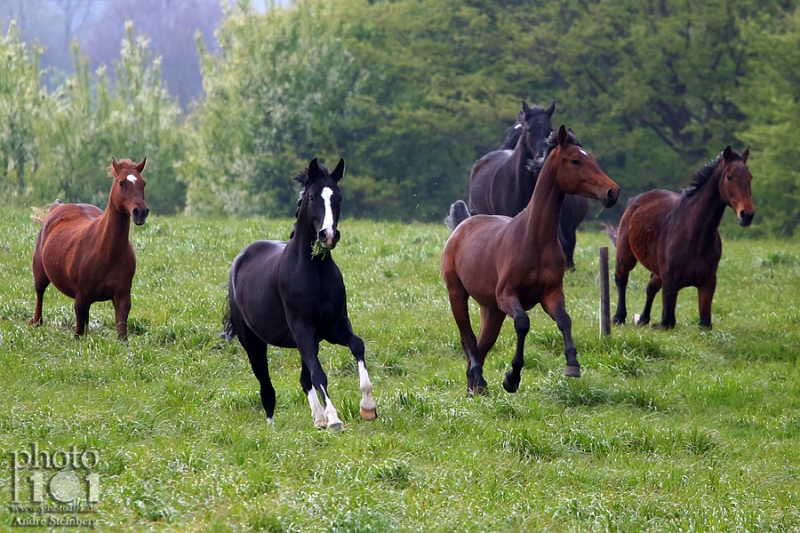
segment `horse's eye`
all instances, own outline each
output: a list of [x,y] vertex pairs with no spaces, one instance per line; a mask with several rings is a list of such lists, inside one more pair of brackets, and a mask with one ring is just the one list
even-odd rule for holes
[[726,180],[731,181],[732,179],[732,175],[728,174],[730,175],[726,175]]
[[125,183],[124,179],[123,181],[120,181],[119,184],[121,187],[124,187]]
[[572,164],[578,166],[576,165],[580,165],[580,161],[577,159],[573,159],[571,162]]

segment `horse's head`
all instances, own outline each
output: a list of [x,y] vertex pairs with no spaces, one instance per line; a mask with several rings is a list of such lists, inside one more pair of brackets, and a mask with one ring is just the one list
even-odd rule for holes
[[754,217],[754,208],[751,196],[751,187],[752,175],[746,164],[749,154],[749,146],[740,154],[732,150],[730,145],[723,150],[721,163],[719,167],[720,176],[719,183],[719,192],[721,200],[733,209],[740,225],[745,227],[750,225]]
[[552,164],[558,166],[556,173],[558,185],[565,193],[578,195],[601,201],[606,208],[611,207],[615,204],[619,196],[619,188],[598,165],[594,156],[584,149],[572,132],[563,125],[559,128],[556,139],[557,145],[548,153],[545,165]]
[[332,173],[328,172],[327,168],[318,164],[316,158],[310,162],[307,171],[294,178],[303,185],[298,213],[298,225],[303,223],[312,224],[317,239],[322,247],[328,250],[333,249],[340,239],[340,233],[337,228],[340,212],[340,206],[342,198],[338,183],[343,177],[346,163],[341,159]]
[[538,106],[529,107],[523,100],[522,104],[523,108],[514,127],[520,126],[519,130],[531,159],[543,156],[546,146],[546,141],[553,130],[551,119],[553,113],[555,109],[555,102],[552,102],[546,109]]
[[114,180],[110,197],[110,206],[120,212],[125,213],[131,217],[136,225],[143,225],[149,213],[145,200],[144,188],[146,184],[140,173],[145,169],[146,157],[138,164],[126,159],[118,161],[112,157],[112,164],[109,168],[109,174]]

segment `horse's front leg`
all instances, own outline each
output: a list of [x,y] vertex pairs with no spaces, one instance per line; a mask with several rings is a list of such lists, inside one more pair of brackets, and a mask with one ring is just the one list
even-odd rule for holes
[[127,321],[131,305],[130,291],[126,293],[116,293],[113,298],[113,303],[115,310],[115,322],[118,335],[118,340],[122,341],[127,340]]
[[670,329],[674,328],[676,323],[675,312],[679,287],[665,275],[663,278],[662,293],[662,318],[661,323],[652,327],[659,329]]
[[84,333],[89,321],[89,311],[92,302],[78,294],[75,295],[74,308],[76,318],[75,333],[76,336],[82,336]]
[[564,371],[564,377],[581,377],[581,370],[577,358],[577,351],[571,333],[571,319],[566,310],[562,289],[550,293],[543,298],[541,304],[546,313],[553,318],[562,334],[565,348],[564,352],[566,360],[566,365]]
[[498,306],[502,311],[513,319],[515,331],[517,335],[517,341],[515,353],[511,363],[512,369],[505,375],[502,383],[505,390],[512,393],[518,390],[521,379],[521,371],[524,365],[524,346],[525,340],[530,329],[530,320],[526,312],[522,306],[516,294],[509,291],[501,293],[498,298]]
[[646,289],[646,299],[644,308],[638,320],[634,325],[646,325],[650,323],[652,305],[657,294],[662,286],[662,282],[661,277],[653,273],[648,282]]
[[[315,337],[314,329],[304,324],[298,324],[296,319],[288,315],[290,327],[302,359],[302,366],[300,381],[304,391],[308,397],[314,421],[317,427],[327,427],[339,431],[343,430],[343,422],[338,418],[338,413],[328,395],[328,383],[327,378],[318,358],[319,341]],[[319,396],[323,398],[324,408],[319,404]]]
[[700,318],[699,325],[702,328],[712,329],[712,321],[711,316],[713,296],[714,296],[716,285],[716,275],[715,273],[705,285],[698,287],[698,298],[699,314]]
[[345,346],[349,348],[357,363],[359,374],[360,390],[362,394],[362,398],[360,404],[360,415],[363,420],[371,421],[377,418],[376,404],[372,396],[373,388],[366,366],[365,355],[364,357],[365,349],[362,339],[354,334],[349,319],[342,322],[339,328],[333,331],[329,342]]

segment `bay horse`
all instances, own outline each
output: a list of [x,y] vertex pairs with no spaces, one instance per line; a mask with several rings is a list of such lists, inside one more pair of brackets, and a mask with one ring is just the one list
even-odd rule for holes
[[664,190],[652,190],[635,197],[625,210],[616,233],[610,228],[609,234],[616,247],[615,281],[618,292],[618,306],[612,321],[616,324],[624,324],[627,316],[626,291],[630,271],[640,262],[652,273],[647,285],[645,306],[636,323],[642,325],[649,324],[652,303],[658,291],[662,289],[662,318],[660,323],[653,326],[667,329],[676,326],[675,311],[679,289],[691,286],[697,287],[700,321],[700,327],[712,329],[711,308],[717,280],[716,274],[722,251],[722,244],[718,229],[727,206],[733,209],[741,226],[750,226],[754,216],[754,209],[751,197],[751,173],[746,165],[749,154],[749,146],[740,154],[728,145],[719,156],[695,174],[689,187],[681,193]]
[[141,175],[145,167],[146,157],[139,164],[127,159],[117,161],[114,157],[108,173],[113,180],[106,211],[89,204],[62,204],[59,200],[53,203],[44,217],[34,219],[43,223],[36,240],[32,267],[36,297],[36,305],[31,324],[38,325],[42,324],[42,306],[44,292],[51,282],[60,292],[73,299],[76,318],[75,336],[83,335],[89,320],[90,305],[95,302],[113,300],[116,328],[120,340],[127,339],[127,320],[131,306],[131,287],[136,268],[135,252],[129,238],[131,218],[137,226],[144,224],[149,212],[145,199],[145,182]]
[[[515,216],[527,206],[534,189],[538,175],[538,167],[532,166],[531,162],[543,154],[545,141],[553,129],[550,121],[555,108],[555,101],[546,109],[536,106],[530,107],[523,101],[523,110],[517,115],[517,120],[508,131],[507,137],[499,149],[487,154],[474,163],[470,178],[469,207],[472,213]],[[567,266],[574,269],[574,251],[576,243],[576,230],[587,214],[589,207],[588,200],[579,196],[568,195],[562,205],[558,237],[566,256]]]
[[[453,231],[445,245],[441,262],[441,272],[447,288],[451,308],[466,356],[467,391],[474,394],[484,393],[487,385],[483,375],[483,365],[488,352],[494,345],[506,316],[513,318],[517,341],[511,369],[503,378],[503,387],[510,393],[518,390],[523,362],[524,342],[531,326],[526,311],[539,304],[556,323],[564,339],[566,362],[564,376],[580,377],[581,372],[571,332],[571,319],[565,308],[563,283],[566,261],[557,238],[560,211],[566,194],[575,194],[600,200],[606,208],[613,206],[619,197],[619,188],[599,167],[594,157],[583,148],[573,133],[562,126],[548,138],[545,157],[537,161],[541,167],[536,187],[525,210],[513,218],[496,215],[470,215],[465,203],[460,200],[451,206],[448,225]],[[470,296],[480,305],[481,323],[479,337],[475,337],[470,322],[468,303]]]
[[[302,363],[300,383],[308,399],[315,425],[341,431],[344,426],[329,396],[327,377],[319,361],[318,352],[321,340],[348,347],[357,361],[361,392],[360,413],[363,420],[375,420],[377,413],[364,356],[365,348],[362,339],[354,334],[347,312],[345,285],[340,271],[330,254],[340,239],[338,224],[342,197],[338,184],[343,177],[345,166],[342,158],[332,173],[314,159],[303,172],[295,178],[302,186],[297,209],[295,226],[288,242],[267,240],[257,241],[244,248],[231,265],[228,288],[228,311],[225,321],[225,337],[237,336],[248,355],[253,372],[260,383],[261,399],[269,425],[273,423],[276,399],[268,368],[267,345],[299,349]],[[318,395],[323,399],[324,408],[320,403]]]

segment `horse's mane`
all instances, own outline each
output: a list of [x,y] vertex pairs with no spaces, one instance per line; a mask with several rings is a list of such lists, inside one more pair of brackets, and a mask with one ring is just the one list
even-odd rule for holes
[[[690,197],[700,190],[704,184],[708,182],[722,160],[723,156],[721,152],[715,159],[707,163],[698,171],[692,176],[692,179],[688,187],[683,190],[683,196]],[[740,153],[735,151],[731,150],[730,161],[742,161],[743,159]]]
[[[528,160],[526,167],[529,171],[533,172],[537,177],[550,153],[558,146],[558,131],[553,131],[545,141],[546,145],[545,151],[542,157]],[[568,129],[567,143],[581,147],[583,146],[574,134],[571,129]]]

